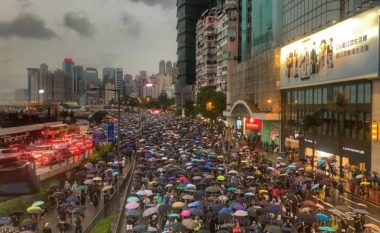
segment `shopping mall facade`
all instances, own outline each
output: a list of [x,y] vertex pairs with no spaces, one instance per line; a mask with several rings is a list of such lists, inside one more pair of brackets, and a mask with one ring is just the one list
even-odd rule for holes
[[[282,47],[280,53],[281,125],[281,142],[282,148],[289,147],[298,149],[300,157],[312,157],[314,148],[314,162],[323,159],[337,160],[337,165],[347,175],[355,169],[380,172],[380,143],[377,139],[378,135],[377,129],[380,116],[379,43],[379,9],[377,7],[337,23],[316,33],[293,42]],[[322,119],[313,132],[304,130],[302,126],[304,117],[312,114],[317,110],[322,110]]]

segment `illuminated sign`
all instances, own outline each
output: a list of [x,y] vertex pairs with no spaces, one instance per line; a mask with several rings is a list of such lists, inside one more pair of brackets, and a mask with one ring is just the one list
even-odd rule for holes
[[371,135],[372,139],[373,142],[377,142],[378,140],[378,126],[377,122],[373,122],[372,125]]
[[245,128],[249,130],[260,131],[262,128],[262,121],[260,119],[252,118],[245,118]]
[[280,87],[282,89],[297,87],[305,85],[313,85],[346,80],[352,80],[373,77],[377,77],[379,68],[378,60],[379,54],[379,8],[376,8],[350,18],[321,31],[304,38],[281,48],[280,69],[281,74]]
[[343,147],[342,149],[346,151],[347,151],[360,154],[364,155],[365,153],[365,151],[364,150],[354,149],[356,148]]

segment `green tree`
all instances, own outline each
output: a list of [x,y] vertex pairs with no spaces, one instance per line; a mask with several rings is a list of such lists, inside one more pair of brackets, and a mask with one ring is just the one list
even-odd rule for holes
[[174,99],[169,99],[166,92],[164,90],[157,99],[157,101],[161,107],[165,110],[171,105],[174,104]]
[[226,106],[226,97],[224,93],[222,92],[216,91],[214,87],[207,86],[202,88],[201,89],[197,96],[197,108],[199,112],[203,117],[208,118],[214,121],[219,117],[223,117],[223,111],[225,110]]
[[104,118],[105,117],[107,116],[108,112],[106,111],[98,111],[94,113],[93,114],[90,119],[91,121],[97,123],[95,124],[100,124]]
[[304,118],[302,122],[301,129],[305,137],[306,136],[310,136],[312,141],[313,141],[312,146],[312,152],[311,165],[314,166],[315,150],[315,143],[318,132],[323,123],[323,118],[325,110],[323,109],[318,109],[312,113],[304,116]]

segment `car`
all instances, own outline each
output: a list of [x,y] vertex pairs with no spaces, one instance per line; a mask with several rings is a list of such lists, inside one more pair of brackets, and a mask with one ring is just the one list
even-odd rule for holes
[[20,159],[20,154],[19,152],[15,153],[12,149],[8,148],[0,148],[0,159],[2,159],[2,161],[15,161]]
[[43,151],[40,155],[36,160],[36,163],[39,165],[44,166],[53,164],[59,162],[59,158],[57,158],[55,153],[53,152],[55,151]]

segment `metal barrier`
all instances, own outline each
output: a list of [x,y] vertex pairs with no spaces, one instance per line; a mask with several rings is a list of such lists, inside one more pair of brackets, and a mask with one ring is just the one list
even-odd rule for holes
[[136,156],[132,156],[133,160],[131,167],[126,177],[119,186],[120,187],[116,190],[108,201],[101,209],[85,228],[82,233],[90,233],[91,231],[100,220],[105,218],[109,215],[119,206],[119,202],[120,196],[126,188],[129,189],[131,178],[132,178],[135,167],[136,161]]

